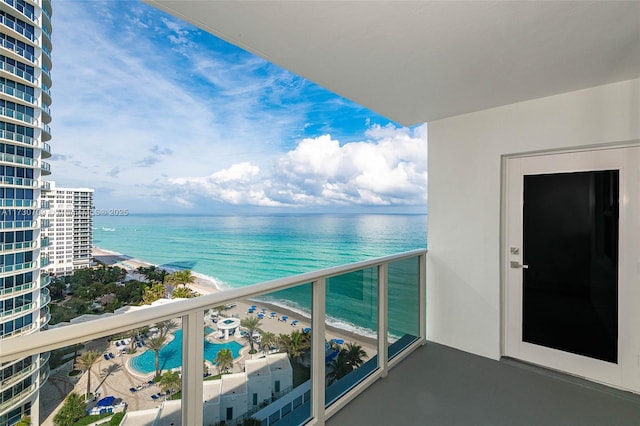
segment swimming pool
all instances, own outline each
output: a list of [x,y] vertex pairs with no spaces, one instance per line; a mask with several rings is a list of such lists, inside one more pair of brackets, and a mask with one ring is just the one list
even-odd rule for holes
[[[168,370],[182,366],[182,330],[177,330],[174,334],[174,339],[163,347],[159,352],[159,366],[161,370]],[[237,342],[233,341],[221,344],[217,344],[211,343],[205,340],[204,345],[204,359],[211,362],[215,359],[219,350],[223,348],[227,348],[231,350],[234,358],[238,357],[243,345]],[[155,353],[151,350],[147,350],[142,354],[131,359],[130,365],[136,370],[145,374],[151,373],[155,371]]]

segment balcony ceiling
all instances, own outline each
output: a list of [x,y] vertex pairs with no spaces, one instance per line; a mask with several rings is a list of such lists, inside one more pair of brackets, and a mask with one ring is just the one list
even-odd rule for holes
[[546,2],[332,1],[239,1],[145,0],[150,4],[287,69],[401,124],[410,125],[526,100],[638,77],[640,73],[640,2]]

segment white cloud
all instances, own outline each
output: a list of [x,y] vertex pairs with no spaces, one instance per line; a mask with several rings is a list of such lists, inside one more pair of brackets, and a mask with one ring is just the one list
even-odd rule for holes
[[297,207],[367,205],[379,206],[398,205],[426,205],[427,173],[427,142],[426,124],[412,130],[404,128],[373,126],[367,133],[369,140],[349,143],[342,145],[328,135],[301,140],[297,147],[278,158],[271,170],[262,174],[259,167],[248,162],[238,163],[205,177],[186,177],[170,179],[169,183],[180,188],[181,195],[188,194],[196,200],[206,194],[216,200],[233,204],[247,204],[259,206],[293,206]]

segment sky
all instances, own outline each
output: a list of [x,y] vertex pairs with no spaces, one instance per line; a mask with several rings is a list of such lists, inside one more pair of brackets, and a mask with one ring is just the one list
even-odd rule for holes
[[131,213],[235,214],[240,213],[322,212],[425,213],[427,177],[427,124],[406,128],[298,76],[139,1],[93,1],[59,0],[53,5],[52,136],[51,177],[58,186],[95,188],[94,203],[98,209],[126,209]]

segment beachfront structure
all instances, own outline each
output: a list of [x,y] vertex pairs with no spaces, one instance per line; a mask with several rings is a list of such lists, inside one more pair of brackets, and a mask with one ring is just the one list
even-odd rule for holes
[[[183,365],[182,424],[202,424],[201,339],[202,311],[240,297],[250,298],[290,286],[311,283],[313,298],[312,389],[307,416],[313,424],[396,424],[399,420],[408,424],[637,424],[637,398],[628,392],[640,393],[638,282],[639,221],[640,73],[640,2],[331,2],[201,2],[163,1],[148,2],[404,125],[429,122],[428,251],[408,254],[421,262],[421,286],[428,294],[417,293],[421,333],[398,354],[385,347],[391,300],[384,296],[391,263],[404,257],[389,257],[233,290],[147,310],[145,318],[131,314],[47,332],[43,339],[26,336],[0,356],[1,361],[102,336],[175,315],[195,329],[185,334],[187,364]],[[324,322],[326,281],[333,275],[367,267],[377,268],[380,279],[378,354],[371,372],[335,399],[326,400],[324,377]],[[536,277],[571,277],[572,289],[551,281],[536,283]],[[563,230],[579,231],[583,243],[574,245]],[[541,367],[526,369],[514,366],[504,361],[513,359]],[[571,211],[569,223],[554,224],[571,206],[582,211]],[[530,229],[529,218],[550,220]],[[522,309],[525,291],[535,303]],[[531,245],[531,237],[545,237],[541,243]],[[557,182],[539,182],[540,176]],[[607,387],[602,393],[594,382]]]
[[[39,269],[47,265],[48,259],[43,249],[48,243],[41,231],[49,225],[41,214],[48,204],[41,201],[41,193],[48,189],[48,183],[41,178],[50,174],[49,164],[42,160],[52,156],[47,142],[51,137],[49,126],[51,120],[50,107],[51,67],[51,4],[49,0],[5,0],[0,3],[0,189],[1,193],[0,246],[0,348],[4,349],[23,336],[36,333],[46,326],[50,318],[47,305],[50,299],[47,287],[50,278]],[[1,365],[0,370],[0,426],[13,424],[26,415],[38,419],[39,389],[48,376],[47,354],[22,357]]]
[[50,226],[42,230],[43,238],[48,239],[48,245],[43,248],[43,252],[49,259],[49,264],[43,269],[47,273],[57,276],[71,275],[74,270],[91,267],[91,262],[93,241],[92,218],[94,190],[89,188],[79,188],[57,187],[55,182],[50,182],[50,190],[43,194],[43,202],[47,203],[49,207],[45,214]]
[[[245,360],[245,372],[222,375],[220,379],[205,381],[203,387],[203,408],[205,424],[217,424],[221,422],[232,422],[254,413],[271,402],[274,397],[278,397],[291,391],[293,383],[293,370],[287,354],[283,353],[276,353],[259,358]],[[181,424],[180,401],[166,400],[158,408],[127,412],[121,426],[129,425],[134,426],[141,424]]]

